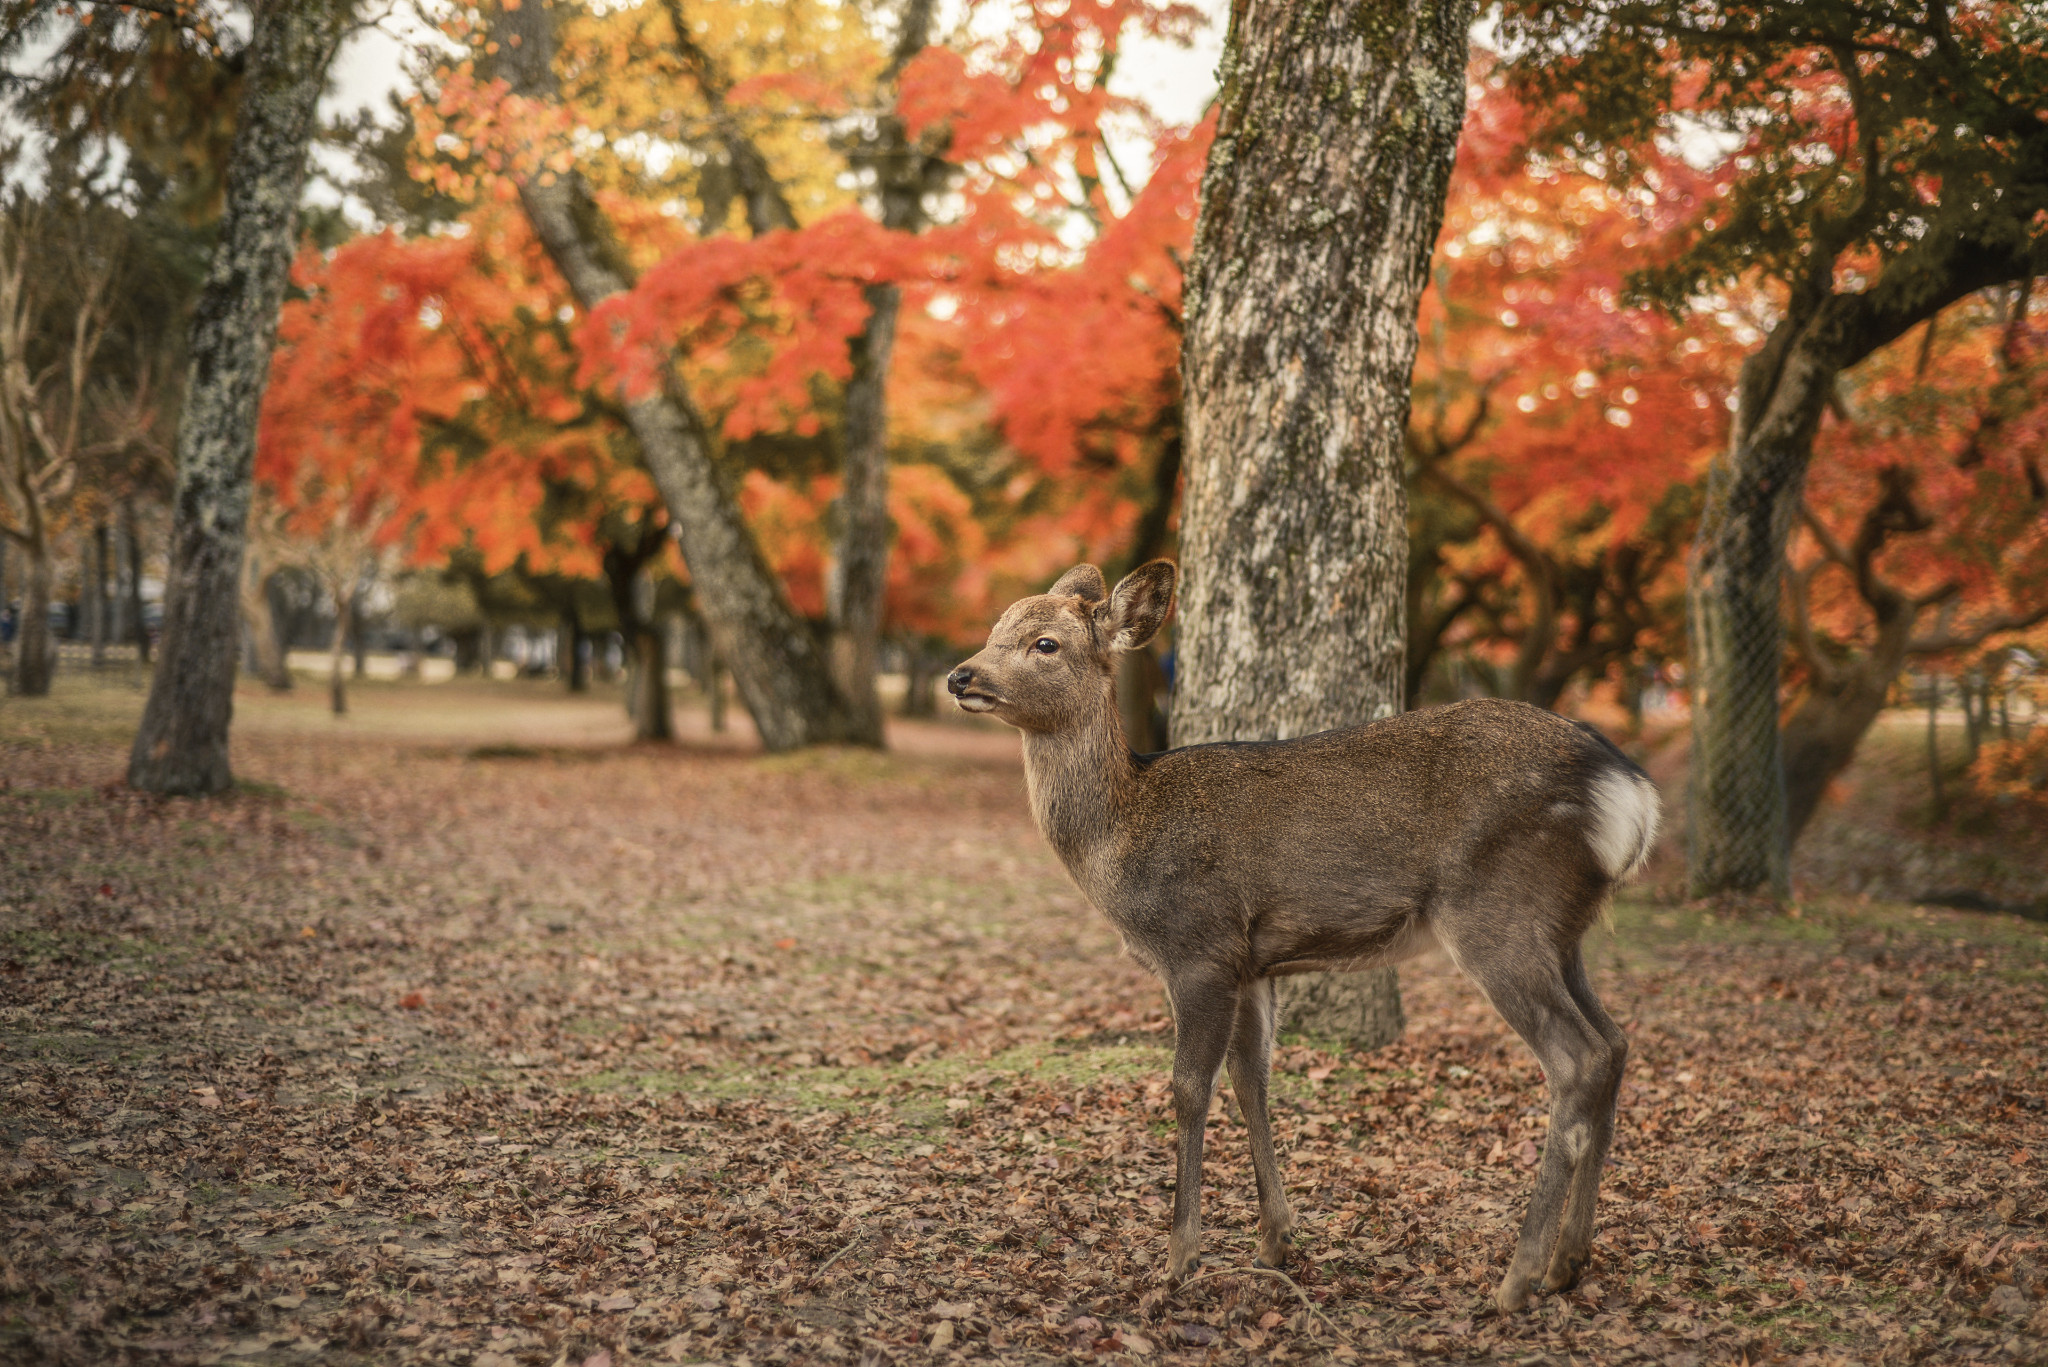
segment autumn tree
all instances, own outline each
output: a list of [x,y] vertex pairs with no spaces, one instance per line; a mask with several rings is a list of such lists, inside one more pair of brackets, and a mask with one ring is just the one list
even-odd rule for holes
[[1846,378],[1822,426],[1791,542],[1787,581],[1792,614],[1795,700],[1782,726],[1790,837],[1797,840],[1912,661],[1931,666],[1969,660],[1982,650],[2016,641],[2048,617],[2048,479],[2043,473],[2042,436],[2048,433],[2048,333],[2028,283],[1967,298],[1879,352]]
[[[784,749],[820,741],[878,739],[860,734],[860,718],[832,676],[825,648],[807,623],[795,614],[752,540],[726,478],[713,462],[714,438],[680,376],[665,367],[658,383],[624,402],[626,417],[651,475],[661,489],[708,622],[767,748]],[[582,309],[591,310],[631,289],[636,271],[617,248],[613,230],[589,183],[562,154],[555,164],[519,168],[518,193],[533,228]],[[554,16],[536,4],[499,10],[492,30],[508,91],[542,116],[556,107],[561,87],[553,65],[557,46]]]
[[1474,82],[1430,291],[1425,293],[1408,450],[1411,476],[1407,701],[1415,706],[1434,668],[1439,691],[1450,686],[1450,669],[1490,694],[1556,707],[1568,685],[1615,679],[1629,697],[1645,662],[1682,657],[1682,564],[1699,476],[1725,431],[1740,311],[1679,321],[1656,309],[1623,302],[1627,265],[1648,259],[1716,184],[1673,153],[1657,163],[1654,187],[1618,187],[1572,157],[1534,152],[1526,145],[1530,117],[1489,56],[1474,62]]
[[1845,372],[1971,293],[2048,271],[2048,134],[2035,93],[2048,86],[2048,36],[2027,4],[1869,6],[1825,0],[1712,7],[1605,0],[1590,3],[1509,5],[1505,26],[1526,100],[1551,114],[1543,140],[1597,160],[1619,184],[1641,182],[1660,138],[1722,136],[1731,170],[1725,191],[1695,213],[1673,258],[1637,278],[1638,291],[1674,310],[1690,310],[1740,282],[1761,281],[1777,304],[1769,330],[1742,368],[1731,440],[1711,471],[1690,573],[1690,673],[1694,721],[1688,885],[1698,894],[1786,888],[1790,829],[1780,733],[1781,574],[1822,418]]
[[[1225,75],[1190,269],[1183,360],[1187,436],[1179,677],[1171,725],[1176,743],[1288,737],[1391,715],[1402,707],[1406,507],[1403,464],[1418,307],[1444,205],[1464,109],[1470,3],[1294,7],[1260,0],[1233,8],[1222,69]],[[1381,1044],[1400,1028],[1392,973],[1383,972],[1348,1021],[1316,1021],[1310,1028]]]

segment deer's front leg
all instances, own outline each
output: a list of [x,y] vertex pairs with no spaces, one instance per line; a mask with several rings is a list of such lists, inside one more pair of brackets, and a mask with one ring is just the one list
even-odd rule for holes
[[1267,1098],[1275,1019],[1275,983],[1269,978],[1246,984],[1238,996],[1235,1030],[1228,1052],[1228,1072],[1246,1125],[1258,1190],[1260,1212],[1256,1266],[1274,1269],[1284,1268],[1294,1223],[1274,1147]]
[[1176,1284],[1192,1275],[1199,1262],[1201,1227],[1201,1178],[1205,1126],[1218,1075],[1236,1023],[1237,984],[1206,977],[1184,979],[1167,984],[1175,1014],[1176,1036],[1173,1088],[1178,1134],[1178,1165],[1169,1249],[1168,1280]]

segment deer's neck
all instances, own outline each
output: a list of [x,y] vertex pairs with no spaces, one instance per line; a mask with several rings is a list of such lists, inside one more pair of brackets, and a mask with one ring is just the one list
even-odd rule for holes
[[1138,780],[1134,758],[1127,745],[1113,699],[1106,690],[1087,714],[1055,732],[1024,732],[1023,747],[1027,785],[1033,815],[1043,835],[1091,896],[1091,869],[1112,852]]

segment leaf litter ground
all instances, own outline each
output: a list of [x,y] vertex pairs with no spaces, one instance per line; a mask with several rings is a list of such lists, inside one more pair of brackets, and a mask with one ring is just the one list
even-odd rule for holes
[[2042,1188],[2048,933],[2017,919],[1846,901],[1758,920],[1625,901],[1587,944],[1596,986],[1635,1042],[1593,1264],[1581,1288],[1505,1321],[1489,1311],[1544,1135],[1542,1080],[1526,1051],[1443,961],[1404,968],[1408,1034],[1372,1057],[1283,1046],[1274,1108],[1300,1228],[1293,1283],[1251,1272],[1252,1179],[1227,1096],[1212,1111],[1204,1276],[1171,1295],[1159,1285],[1170,1191],[1169,1026],[1159,991],[1063,877],[1028,822],[1013,742],[969,726],[905,727],[897,751],[763,758],[708,739],[672,750],[543,744],[549,734],[604,739],[600,705],[536,700],[532,685],[359,692],[355,721],[332,724],[306,699],[242,698],[236,756],[244,790],[212,802],[145,799],[117,785],[135,698],[110,689],[0,714],[0,1358],[73,1363],[381,1361],[519,1364],[1154,1361],[1875,1362],[2048,1360]]

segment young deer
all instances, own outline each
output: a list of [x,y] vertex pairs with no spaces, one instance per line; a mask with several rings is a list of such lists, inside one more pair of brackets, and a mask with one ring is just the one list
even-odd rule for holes
[[1015,602],[997,622],[984,649],[949,675],[949,688],[964,710],[992,715],[1021,731],[1029,798],[1037,824],[1076,882],[1168,989],[1177,1028],[1172,1086],[1180,1141],[1167,1277],[1184,1280],[1198,1264],[1203,1129],[1220,1068],[1226,1064],[1249,1134],[1259,1198],[1258,1264],[1281,1266],[1293,1225],[1273,1146],[1266,1097],[1274,1029],[1275,976],[1394,963],[1440,945],[1535,1052],[1552,1087],[1551,1124],[1529,1212],[1496,1301],[1504,1312],[1522,1308],[1539,1278],[1546,1291],[1571,1286],[1583,1266],[1628,1043],[1588,986],[1579,943],[1615,885],[1644,863],[1655,835],[1660,803],[1649,779],[1596,732],[1530,705],[1479,699],[1291,740],[1203,745],[1138,756],[1126,746],[1112,689],[1114,655],[1146,644],[1171,610],[1177,572],[1162,560],[1142,566],[1109,592],[1095,566],[1076,566],[1043,594]]

